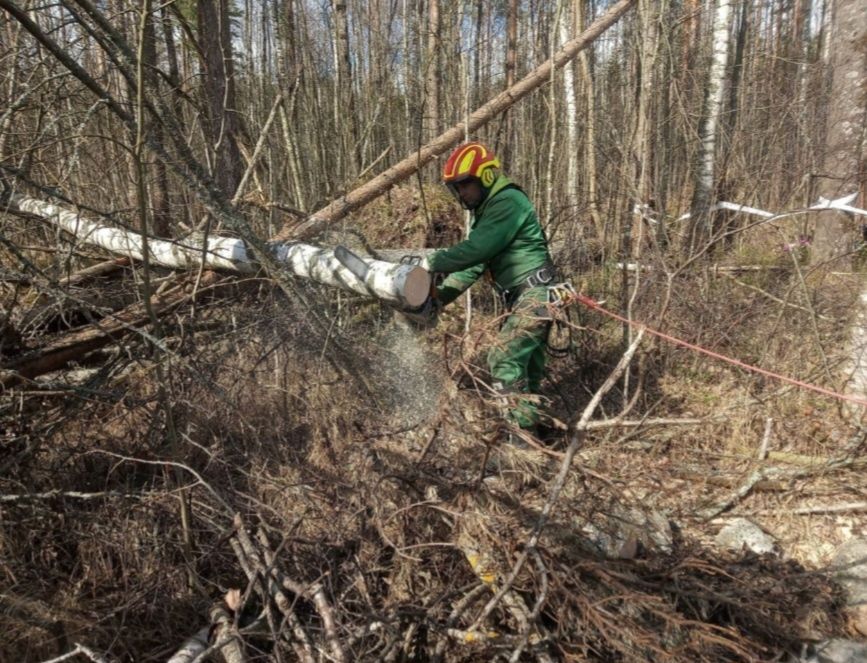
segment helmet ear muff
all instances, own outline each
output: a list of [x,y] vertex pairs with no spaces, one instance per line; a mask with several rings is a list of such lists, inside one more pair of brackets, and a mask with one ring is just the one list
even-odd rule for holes
[[486,188],[490,188],[493,184],[496,178],[495,168],[490,167],[483,170],[480,176],[480,180],[482,185]]

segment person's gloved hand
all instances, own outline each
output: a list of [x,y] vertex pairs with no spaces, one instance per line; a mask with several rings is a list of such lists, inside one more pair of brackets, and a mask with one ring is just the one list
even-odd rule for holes
[[441,302],[433,296],[429,296],[419,308],[404,310],[401,312],[415,324],[424,329],[431,329],[435,327],[438,321],[438,317],[442,307]]

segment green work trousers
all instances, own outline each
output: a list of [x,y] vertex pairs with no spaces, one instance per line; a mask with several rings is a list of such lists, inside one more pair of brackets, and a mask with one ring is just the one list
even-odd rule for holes
[[520,394],[538,394],[544,374],[547,339],[551,323],[550,315],[547,309],[547,287],[541,286],[524,291],[512,305],[509,315],[499,331],[496,344],[489,350],[487,360],[494,386],[503,395],[507,418],[522,428],[532,428],[540,418],[539,407],[535,401]]

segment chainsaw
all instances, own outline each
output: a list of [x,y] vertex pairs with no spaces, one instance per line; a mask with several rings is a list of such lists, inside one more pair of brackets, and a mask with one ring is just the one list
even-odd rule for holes
[[[427,328],[435,326],[442,306],[435,294],[435,288],[432,281],[429,295],[420,307],[409,309],[397,309],[404,315],[420,327]],[[334,255],[341,264],[361,281],[365,282],[369,273],[370,267],[365,260],[344,246],[338,245],[334,250]],[[400,261],[401,265],[422,266],[423,260],[422,256],[406,255]]]

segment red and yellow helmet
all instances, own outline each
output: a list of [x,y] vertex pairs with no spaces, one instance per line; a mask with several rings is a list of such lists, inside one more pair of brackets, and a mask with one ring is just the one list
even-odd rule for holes
[[490,189],[497,177],[496,169],[501,167],[499,159],[490,149],[478,142],[470,142],[459,146],[451,153],[443,168],[443,182],[447,185],[452,185],[457,182],[462,181],[471,177],[477,178],[485,189]]

